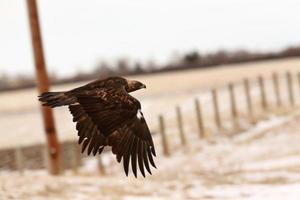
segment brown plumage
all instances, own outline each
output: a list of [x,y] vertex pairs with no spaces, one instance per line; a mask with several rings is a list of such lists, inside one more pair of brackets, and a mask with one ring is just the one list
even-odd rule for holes
[[119,163],[123,158],[123,164],[126,175],[128,175],[130,160],[131,160],[132,171],[137,178],[137,163],[141,173],[145,178],[145,172],[144,167],[151,175],[150,165],[156,168],[155,164],[152,157],[156,155],[154,145],[151,134],[141,111],[141,106],[139,101],[127,93],[146,87],[145,85],[137,81],[130,81],[120,77],[111,77],[109,78],[95,81],[81,87],[76,88],[72,90],[64,92],[47,92],[40,95],[39,100],[46,106],[54,107],[61,106],[68,106],[70,111],[73,116],[73,120],[76,124],[79,138],[78,142],[82,145],[82,153],[86,150],[88,155],[93,154],[101,154],[105,146],[112,146],[112,151]]

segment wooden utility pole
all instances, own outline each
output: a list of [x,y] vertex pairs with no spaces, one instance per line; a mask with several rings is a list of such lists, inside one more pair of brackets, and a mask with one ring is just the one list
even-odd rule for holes
[[[38,89],[39,93],[47,92],[49,89],[49,83],[46,69],[44,56],[41,36],[39,22],[37,6],[36,0],[27,0],[27,4],[29,20],[31,32],[32,44],[34,56],[36,72],[37,81]],[[50,174],[56,175],[60,174],[60,148],[56,133],[52,110],[50,108],[42,106],[41,108],[46,136],[48,148]]]

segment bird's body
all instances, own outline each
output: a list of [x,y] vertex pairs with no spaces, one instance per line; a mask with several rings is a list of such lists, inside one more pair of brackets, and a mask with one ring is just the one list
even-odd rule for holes
[[95,155],[102,152],[105,146],[111,146],[113,154],[116,154],[117,161],[119,162],[123,159],[124,170],[127,176],[128,174],[130,160],[134,175],[137,176],[137,163],[143,176],[145,176],[144,166],[151,175],[150,165],[155,166],[152,155],[156,156],[155,150],[151,134],[141,111],[141,105],[139,101],[127,93],[146,87],[145,85],[137,81],[129,81],[120,77],[111,77],[109,78],[95,81],[81,87],[76,88],[72,90],[64,92],[48,92],[41,94],[39,100],[46,106],[54,107],[61,106],[68,106],[70,111],[73,116],[73,121],[76,122],[76,128],[78,132],[79,140],[79,144],[82,144],[82,152],[87,151],[88,155],[92,153]]

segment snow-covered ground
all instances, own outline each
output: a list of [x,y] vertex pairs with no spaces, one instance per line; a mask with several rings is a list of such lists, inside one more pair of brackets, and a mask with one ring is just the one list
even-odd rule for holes
[[145,178],[140,177],[136,179],[131,175],[126,178],[119,165],[115,163],[103,177],[94,173],[81,173],[74,175],[70,172],[65,175],[57,177],[48,176],[45,171],[26,171],[23,175],[5,172],[0,173],[0,199],[47,200],[78,199],[114,199],[119,200],[146,199],[245,199],[266,200],[264,199],[292,200],[300,198],[300,125],[299,112],[292,115],[267,119],[246,131],[230,136],[225,135],[204,140],[197,139],[196,135],[189,135],[189,146],[173,149],[171,158],[158,155],[157,162],[158,169],[153,170],[153,175]]
[[[231,66],[215,70],[191,71],[170,73],[134,78],[151,86],[149,90],[135,94],[141,101],[148,124],[154,132],[158,132],[157,119],[157,114],[163,114],[166,120],[166,131],[172,153],[172,157],[164,157],[161,152],[160,134],[154,136],[155,143],[158,153],[156,160],[158,169],[153,170],[153,175],[146,178],[125,177],[122,167],[110,153],[101,156],[105,166],[106,175],[98,175],[97,170],[97,159],[87,159],[76,175],[69,171],[58,177],[49,176],[46,171],[26,171],[21,175],[16,172],[0,171],[0,200],[13,199],[31,200],[94,199],[224,199],[300,199],[300,125],[300,117],[296,109],[289,106],[286,81],[282,75],[287,70],[298,71],[300,59],[252,63],[240,66]],[[0,148],[38,143],[44,142],[44,136],[37,101],[33,101],[37,95],[34,89],[0,94],[0,134],[6,134],[0,142]],[[228,90],[223,85],[229,81],[240,82],[244,76],[252,78],[251,87],[251,94],[253,98],[254,114],[259,121],[256,125],[251,124],[248,116],[243,85],[237,85],[235,89],[239,118],[239,127],[233,127]],[[60,140],[76,139],[75,128],[67,109],[57,108],[55,114],[59,136]],[[200,99],[206,132],[208,137],[204,139],[199,139],[195,117],[194,100],[195,96]],[[262,112],[259,92],[256,81],[258,72],[267,78],[266,88],[269,105],[268,112]],[[215,125],[210,88],[218,87],[219,100],[223,130],[218,130]],[[278,108],[275,103],[274,88],[269,75],[273,70],[281,72],[280,83],[284,108]],[[175,112],[176,104],[182,109],[185,133],[188,140],[188,146],[183,148],[179,140]],[[299,85],[294,84],[295,96],[298,106],[300,101]],[[56,88],[59,89],[75,87],[68,85]],[[286,111],[286,115],[279,115]]]

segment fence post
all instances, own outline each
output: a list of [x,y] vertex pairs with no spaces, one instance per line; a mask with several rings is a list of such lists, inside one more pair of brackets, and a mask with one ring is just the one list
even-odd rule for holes
[[23,174],[24,170],[24,164],[23,166],[24,159],[23,161],[23,156],[22,152],[21,147],[18,147],[14,149],[15,162],[16,168],[19,172],[21,174]]
[[199,99],[196,98],[195,101],[195,107],[196,111],[197,119],[199,134],[200,137],[203,138],[207,135],[206,134],[203,122],[202,112],[201,105]]
[[98,166],[99,174],[103,175],[107,174],[106,173],[105,167],[103,163],[103,159],[102,156],[104,155],[99,155],[98,160]]
[[250,83],[248,78],[245,78],[244,81],[244,86],[246,98],[247,108],[248,112],[248,116],[251,122],[253,123],[254,121],[254,116],[253,107],[251,94],[250,89]]
[[221,121],[219,108],[218,103],[218,98],[217,91],[216,89],[212,89],[212,94],[213,104],[215,115],[215,121],[218,129],[220,130],[222,127]]
[[282,105],[282,101],[281,99],[280,88],[278,74],[275,72],[273,72],[272,76],[273,80],[275,95],[276,99],[276,103],[277,107],[281,107]]
[[236,128],[238,125],[238,114],[236,101],[234,89],[234,85],[233,83],[229,83],[228,87],[230,96],[231,107],[231,111],[233,123]]
[[182,145],[185,146],[187,144],[184,131],[182,117],[181,110],[179,106],[176,106],[176,111],[178,126],[180,136],[181,142]]
[[165,156],[169,156],[170,154],[168,143],[167,138],[165,131],[165,128],[164,119],[162,115],[160,115],[159,118],[160,130],[162,142],[163,150],[163,152]]
[[292,76],[291,72],[287,71],[289,72],[286,72],[286,76],[288,89],[289,97],[290,105],[293,106],[295,105],[294,94],[293,87],[293,83]]
[[49,167],[50,169],[49,158],[50,160],[49,156],[47,144],[46,144],[42,146],[42,150],[41,148],[43,158],[44,166],[46,170],[50,170]]
[[259,85],[261,96],[261,104],[264,111],[265,109],[265,112],[268,108],[266,96],[265,85],[264,78],[260,75],[258,78]]
[[71,150],[72,154],[71,152],[72,159],[71,157],[72,161],[72,169],[74,174],[77,174],[78,173],[78,169],[80,165],[81,161],[80,148],[78,144],[77,143],[77,142],[73,143],[72,144],[72,148]]
[[[299,92],[300,92],[300,72],[298,72],[298,84]],[[299,97],[300,97],[300,93],[299,93]]]

